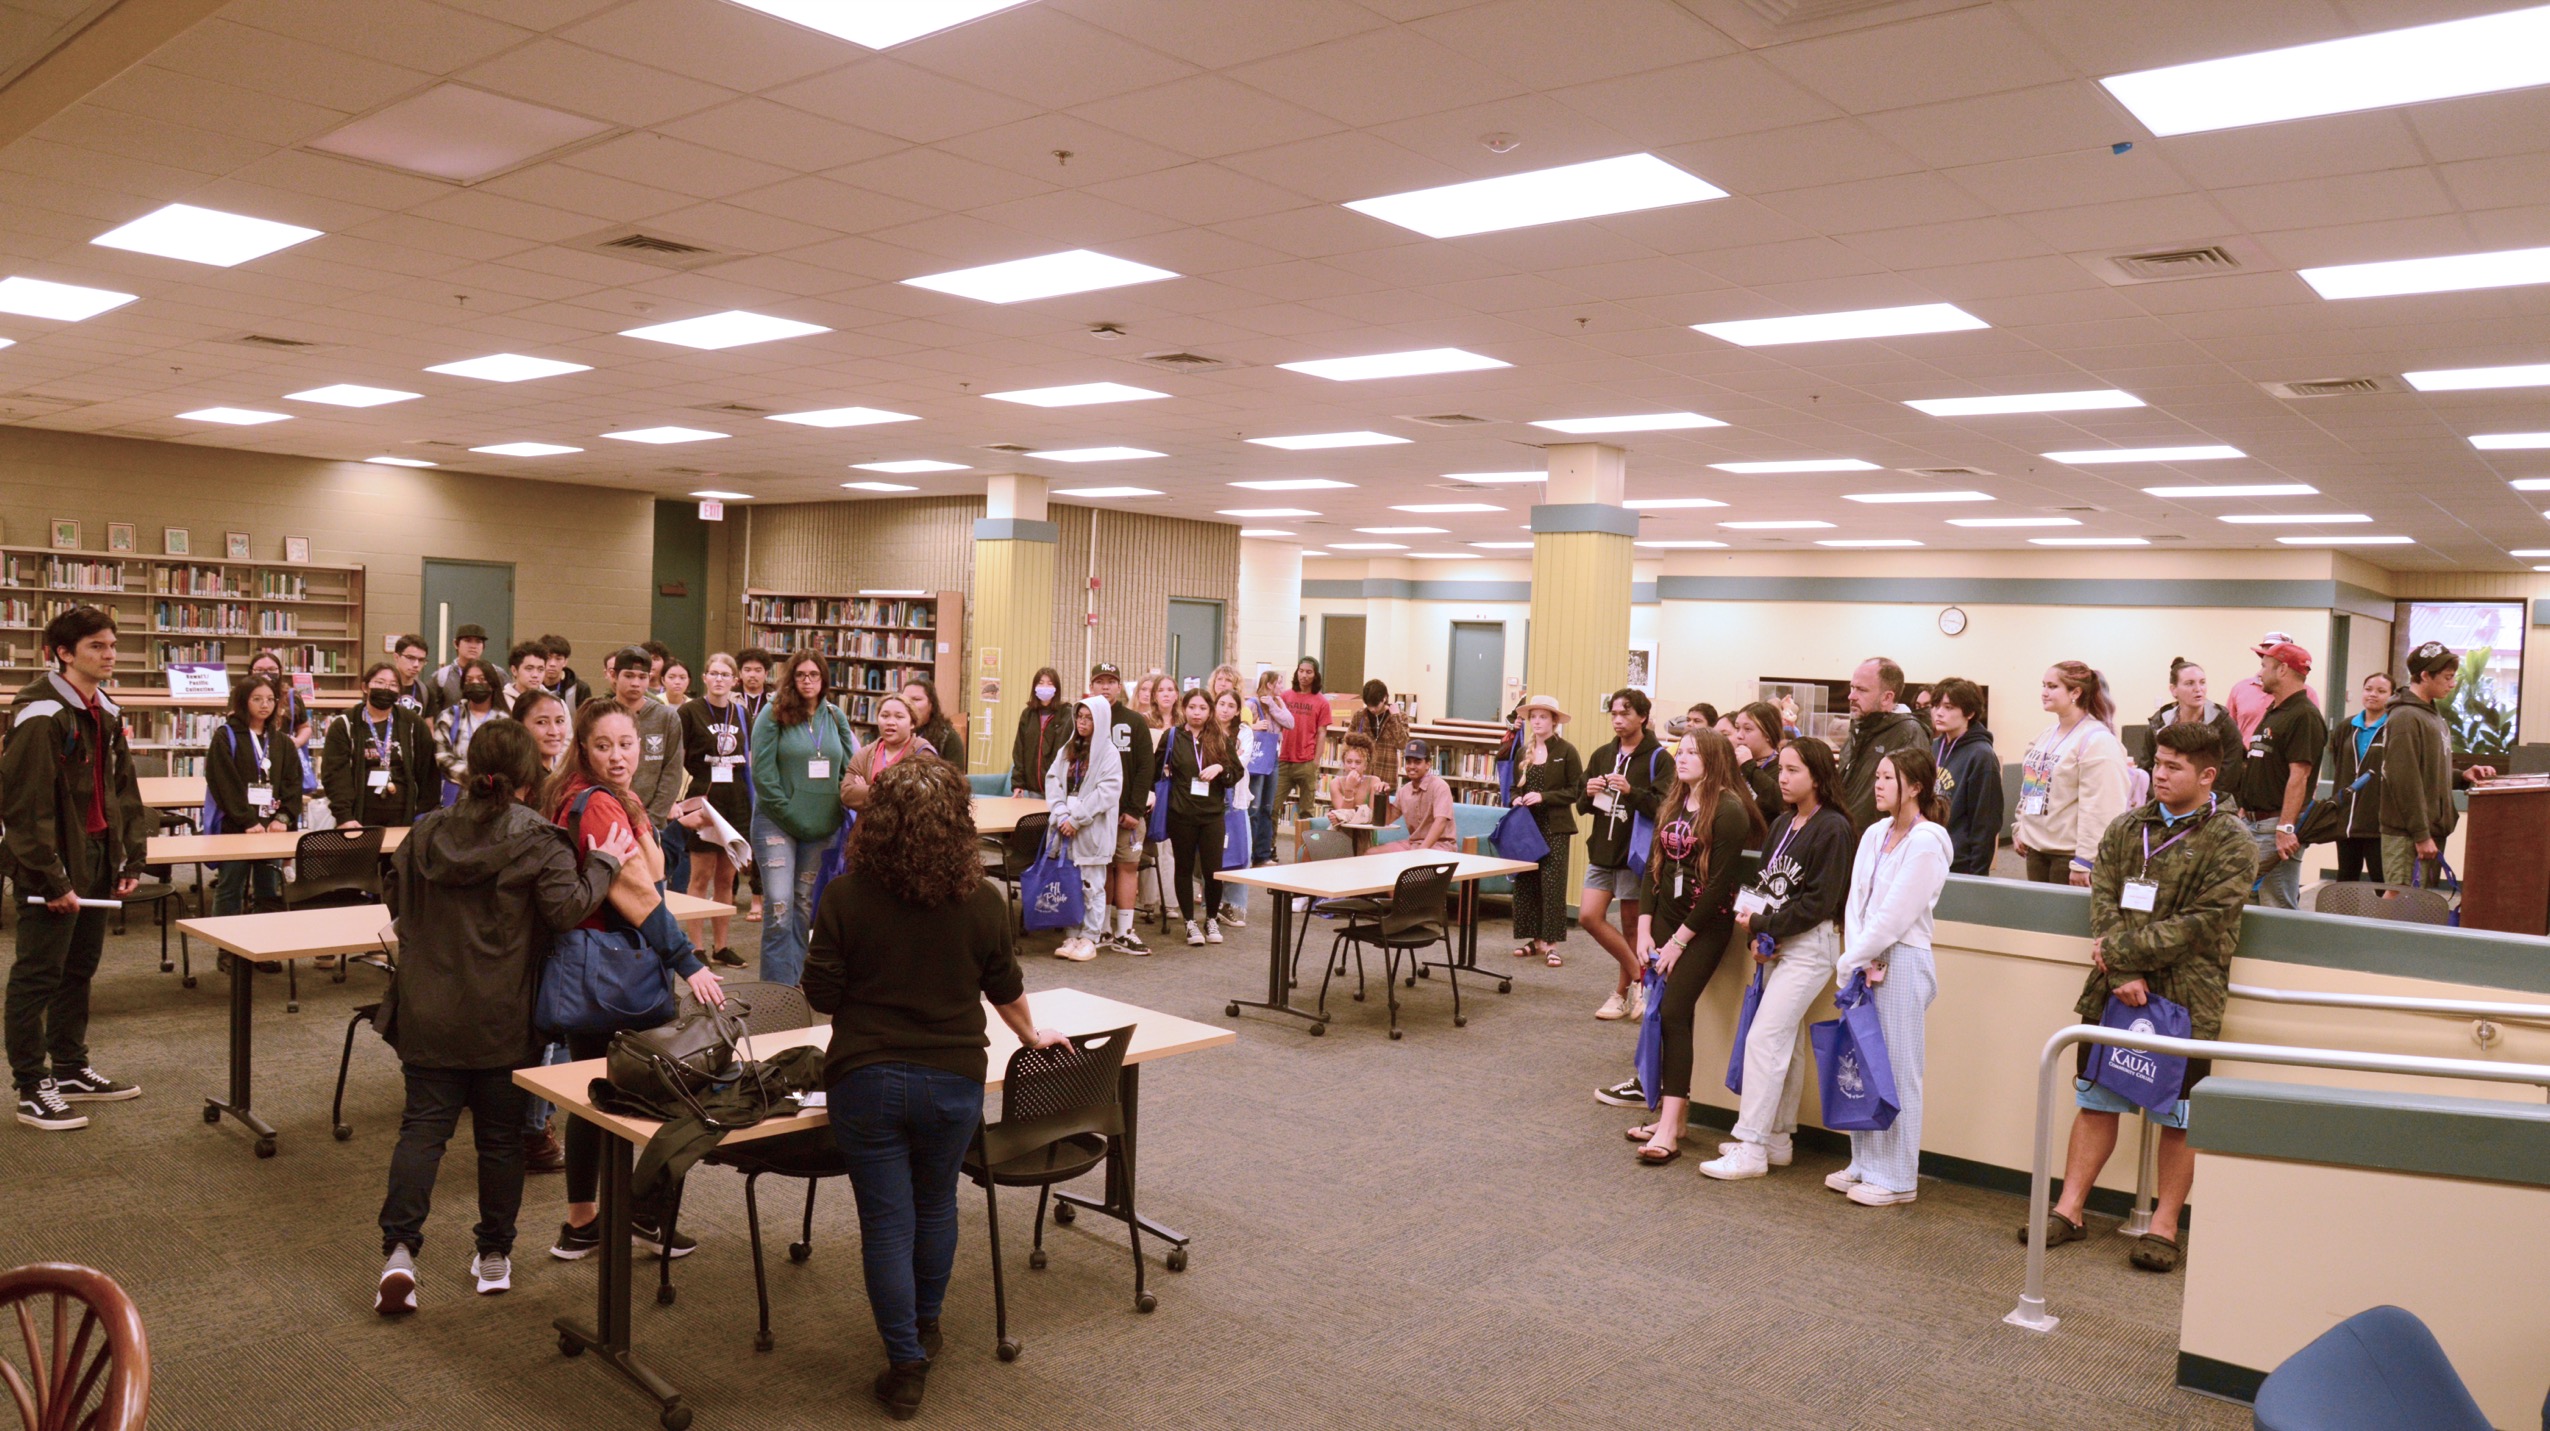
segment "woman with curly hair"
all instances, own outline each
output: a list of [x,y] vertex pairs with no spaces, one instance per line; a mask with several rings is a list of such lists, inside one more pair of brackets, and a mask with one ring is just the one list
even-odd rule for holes
[[820,900],[803,986],[813,1008],[834,1017],[824,1073],[833,1133],[849,1163],[859,1211],[866,1290],[890,1362],[874,1383],[874,1395],[900,1420],[918,1412],[958,1241],[957,1184],[963,1157],[982,1115],[988,1060],[986,998],[1023,1043],[1049,1049],[1067,1041],[1033,1024],[1014,950],[1012,918],[1004,890],[982,877],[969,782],[947,761],[903,760],[876,774],[848,845],[846,872],[827,886]]

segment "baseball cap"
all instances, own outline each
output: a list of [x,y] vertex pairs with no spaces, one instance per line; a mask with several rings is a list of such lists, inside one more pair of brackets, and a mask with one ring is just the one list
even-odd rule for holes
[[1411,739],[1402,747],[1401,758],[1403,762],[1410,760],[1430,761],[1431,753],[1429,745],[1423,739]]
[[1098,663],[1092,667],[1089,678],[1092,682],[1104,679],[1122,680],[1119,668],[1114,663]]
[[2258,654],[2264,654],[2267,647],[2282,644],[2296,644],[2296,638],[2287,632],[2276,630],[2270,630],[2264,634],[2258,646],[2253,650]]
[[2430,641],[2418,646],[2408,653],[2405,664],[2412,679],[2449,667],[2458,667],[2459,659],[2451,649],[2440,642]]
[[2263,644],[2255,649],[2255,654],[2275,660],[2299,673],[2306,673],[2311,669],[2312,659],[2309,652],[2300,646],[2288,641],[2271,644]]
[[463,624],[453,634],[453,640],[477,640],[483,642],[489,639],[488,634],[482,626],[475,624]]

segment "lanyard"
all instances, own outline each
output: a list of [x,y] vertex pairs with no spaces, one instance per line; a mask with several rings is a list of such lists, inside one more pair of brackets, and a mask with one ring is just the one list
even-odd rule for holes
[[2058,767],[2063,756],[2083,735],[2092,718],[2083,715],[2074,725],[2070,732],[2063,735],[2043,756],[2043,770],[2049,776]]
[[386,725],[386,729],[382,726],[376,726],[367,715],[365,722],[368,738],[378,753],[378,761],[381,769],[390,769],[392,760],[392,735],[395,730],[395,716]]
[[1800,822],[1792,817],[1779,842],[1771,854],[1763,863],[1762,869],[1767,873],[1774,867],[1797,832]]
[[2163,852],[2193,832],[2194,826],[2191,822],[2188,829],[2180,831],[2167,840],[2156,850],[2151,846],[2149,826],[2145,825],[2142,831],[2141,839],[2143,856],[2140,875],[2148,879],[2148,869],[2151,859],[2157,854]]
[[256,773],[262,777],[267,769],[267,744],[266,735],[262,732],[250,732],[250,740],[254,756]]
[[736,748],[736,726],[731,715],[732,706],[707,705],[707,709],[712,718],[711,726],[716,742],[716,753],[720,755],[732,755]]

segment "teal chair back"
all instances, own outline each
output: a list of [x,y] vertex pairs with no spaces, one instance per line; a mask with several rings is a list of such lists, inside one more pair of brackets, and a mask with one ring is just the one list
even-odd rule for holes
[[1012,783],[1009,773],[981,774],[968,775],[973,795],[991,797],[1005,796],[1011,793]]

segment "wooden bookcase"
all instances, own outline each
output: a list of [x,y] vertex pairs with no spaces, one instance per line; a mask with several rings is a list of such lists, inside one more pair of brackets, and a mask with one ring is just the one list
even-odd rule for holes
[[968,703],[963,681],[963,593],[946,591],[894,596],[793,592],[750,588],[745,592],[747,643],[783,655],[807,648],[826,655],[835,701],[862,733],[872,731],[876,702],[915,676],[933,681],[950,722],[963,731]]
[[[1410,736],[1428,742],[1434,766],[1452,789],[1457,803],[1493,805],[1501,804],[1494,755],[1506,732],[1499,723],[1445,720],[1411,721]],[[1348,723],[1361,708],[1360,697],[1340,695],[1330,697],[1337,721],[1324,733],[1319,758],[1323,776],[1338,770]],[[1378,756],[1388,768],[1380,773],[1395,785],[1399,772],[1386,751]]]

